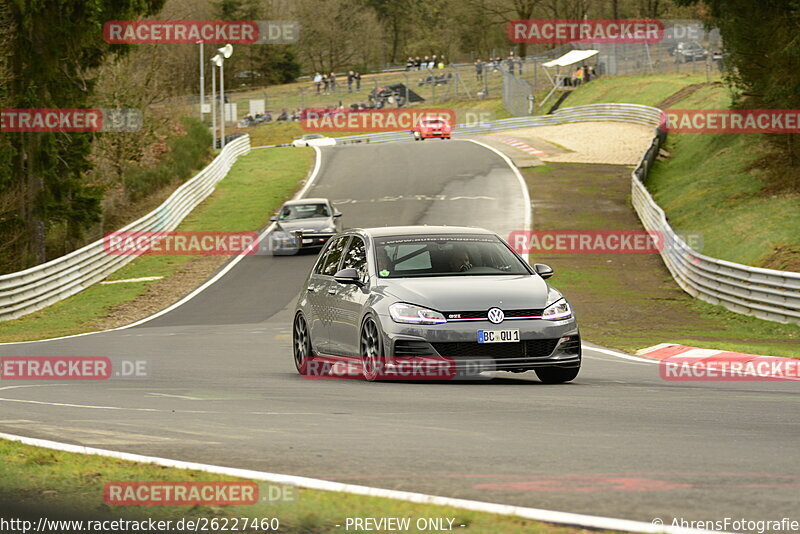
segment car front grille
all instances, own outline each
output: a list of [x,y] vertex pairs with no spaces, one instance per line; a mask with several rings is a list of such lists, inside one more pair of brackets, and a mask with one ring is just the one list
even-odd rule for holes
[[515,343],[493,343],[483,344],[475,342],[437,342],[432,344],[435,349],[441,356],[453,358],[488,357],[496,359],[519,358],[540,358],[550,356],[558,343],[558,339],[537,339],[523,341]]
[[[442,312],[448,321],[469,320],[473,320],[480,319],[487,320],[488,310],[482,310],[478,311],[454,311]],[[543,309],[517,309],[515,310],[503,310],[506,319],[511,319],[530,318],[534,317],[539,318],[543,314]]]

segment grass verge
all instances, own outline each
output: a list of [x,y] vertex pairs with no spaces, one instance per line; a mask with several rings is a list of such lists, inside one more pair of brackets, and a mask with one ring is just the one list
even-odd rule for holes
[[[665,148],[671,155],[657,162],[649,175],[646,185],[677,231],[696,233],[702,235],[702,253],[714,257],[748,265],[784,270],[800,271],[800,193],[775,187],[774,178],[761,162],[769,153],[765,134],[703,133],[673,133],[668,136]],[[730,91],[720,83],[686,89],[693,85],[706,83],[706,75],[680,74],[668,75],[604,77],[578,88],[564,103],[568,106],[612,102],[621,102],[651,105],[667,104],[666,109],[725,109],[731,106]]]
[[[673,94],[690,85],[704,83],[708,80],[705,75],[691,74],[666,74],[664,75],[643,75],[609,76],[601,77],[577,88],[562,104],[561,108],[583,105],[602,103],[627,103],[656,106]],[[712,80],[719,80],[718,73]]]
[[[765,134],[701,133],[676,133],[668,136],[665,148],[670,154],[669,158],[656,162],[646,182],[657,203],[665,210],[673,227],[680,231],[697,232],[703,236],[703,253],[710,256],[748,265],[800,272],[800,192],[773,187],[770,170],[759,163],[769,152]],[[683,109],[723,109],[730,107],[730,97],[723,86],[711,86],[700,89],[672,106]]]
[[[250,519],[277,518],[282,533],[323,533],[343,532],[346,518],[410,518],[411,528],[404,532],[427,532],[416,528],[417,518],[438,518],[453,519],[454,530],[469,533],[515,534],[522,533],[538,533],[561,534],[585,532],[579,528],[555,526],[519,518],[470,511],[448,507],[410,503],[388,499],[292,488],[293,500],[250,505],[180,505],[140,506],[108,505],[104,499],[103,486],[109,482],[134,481],[212,482],[243,480],[209,473],[168,468],[95,456],[61,452],[0,440],[0,496],[4,511],[28,510],[27,519],[36,521],[38,514],[47,515],[48,519],[65,518],[97,521],[123,519],[132,520],[154,519],[178,521],[182,519],[215,518],[221,525],[226,518]],[[260,483],[261,493],[265,490],[266,483]],[[347,532],[364,532],[351,527]],[[251,532],[259,532],[263,529],[246,529]],[[369,530],[373,532],[390,532],[386,530]]]
[[[256,150],[238,160],[225,179],[219,182],[214,193],[185,218],[177,230],[184,231],[254,231],[263,226],[270,216],[299,186],[301,180],[305,178],[314,158],[313,150],[309,148],[287,150],[277,149]],[[165,256],[142,256],[109,276],[108,280],[123,280],[162,275],[165,280],[124,283],[105,285],[96,284],[82,292],[42,310],[13,321],[0,322],[0,342],[11,342],[76,334],[97,329],[98,321],[112,314],[116,308],[141,297],[157,284],[169,284],[171,277],[195,262],[209,259],[222,261],[225,257]],[[158,303],[162,308],[172,302]],[[210,264],[212,271],[218,264]],[[185,293],[194,288],[187,286]]]

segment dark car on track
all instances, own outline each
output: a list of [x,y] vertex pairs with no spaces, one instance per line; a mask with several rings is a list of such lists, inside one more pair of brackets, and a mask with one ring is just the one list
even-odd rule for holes
[[270,246],[273,254],[293,254],[302,249],[318,249],[324,246],[330,238],[342,229],[340,219],[342,214],[334,208],[328,199],[322,198],[309,198],[289,201],[282,206],[278,213],[269,219],[275,223],[275,228],[270,236]]
[[296,367],[301,375],[315,375],[321,370],[346,365],[370,380],[393,378],[396,370],[415,362],[446,362],[453,375],[467,375],[499,370],[518,372],[533,370],[544,383],[568,382],[577,376],[581,363],[581,347],[578,327],[570,306],[564,296],[544,281],[554,273],[548,266],[539,263],[531,267],[497,234],[479,228],[418,226],[349,230],[334,237],[320,254],[300,293],[293,319],[293,354]]

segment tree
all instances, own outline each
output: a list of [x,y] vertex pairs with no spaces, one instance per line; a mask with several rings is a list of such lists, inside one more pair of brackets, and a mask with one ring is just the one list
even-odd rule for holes
[[[254,44],[241,46],[229,61],[232,73],[240,73],[246,70],[249,76],[243,78],[249,83],[268,84],[293,82],[300,73],[300,65],[296,58],[293,45]],[[215,16],[222,20],[265,20],[270,18],[268,6],[260,0],[220,0],[214,3]]]
[[[755,3],[750,0],[706,0],[699,6],[707,8],[707,24],[719,28],[726,52],[727,82],[738,91],[734,106],[743,108],[800,109],[800,41],[797,29],[800,25],[800,0],[771,0]],[[769,134],[768,140],[779,149],[785,162],[770,158],[770,163],[785,164],[790,168],[775,178],[797,188],[798,184],[796,177],[800,166],[800,149],[796,133]],[[680,5],[697,5],[699,0],[676,0]]]
[[[121,54],[129,49],[127,45],[109,45],[103,41],[103,23],[108,20],[125,20],[156,13],[164,0],[42,0],[37,2],[12,2],[8,4],[8,19],[15,30],[10,36],[8,49],[12,50],[9,64],[8,105],[15,108],[83,108],[88,106],[94,87],[93,72],[108,54]],[[24,222],[26,231],[20,252],[27,264],[44,262],[47,257],[45,237],[48,224],[64,224],[73,235],[88,222],[98,219],[101,208],[99,191],[83,183],[82,176],[88,170],[91,134],[63,133],[8,133],[12,175],[19,193],[18,217]]]

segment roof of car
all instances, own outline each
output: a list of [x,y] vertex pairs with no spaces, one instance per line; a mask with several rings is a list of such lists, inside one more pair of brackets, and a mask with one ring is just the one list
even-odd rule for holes
[[372,237],[405,236],[412,236],[427,235],[431,234],[440,235],[477,234],[495,235],[495,233],[482,228],[472,227],[450,226],[419,226],[407,226],[379,227],[356,229]]
[[304,199],[291,200],[284,203],[284,206],[301,205],[307,204],[322,203],[329,203],[329,200],[325,198],[302,198]]

